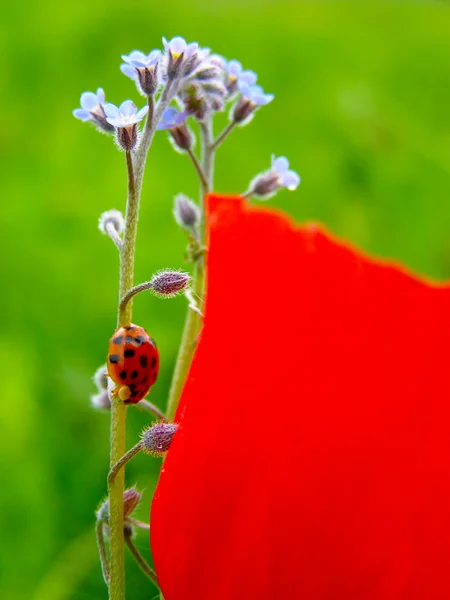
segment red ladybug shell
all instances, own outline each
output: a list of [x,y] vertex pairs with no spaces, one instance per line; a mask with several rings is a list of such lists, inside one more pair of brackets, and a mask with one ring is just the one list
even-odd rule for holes
[[155,342],[142,327],[131,324],[118,328],[110,340],[107,363],[109,376],[116,384],[130,387],[131,394],[126,403],[137,403],[145,397],[157,378],[159,367],[159,354]]

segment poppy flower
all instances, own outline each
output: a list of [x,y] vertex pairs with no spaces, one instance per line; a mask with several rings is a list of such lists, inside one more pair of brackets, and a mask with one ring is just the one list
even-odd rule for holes
[[450,339],[450,287],[420,280],[398,265],[370,259],[315,225],[298,226],[277,211],[250,207],[244,199],[209,197],[208,276],[204,326],[177,415],[179,427],[161,473],[151,513],[151,541],[156,569],[165,600],[448,600],[450,596],[450,380],[448,362]]

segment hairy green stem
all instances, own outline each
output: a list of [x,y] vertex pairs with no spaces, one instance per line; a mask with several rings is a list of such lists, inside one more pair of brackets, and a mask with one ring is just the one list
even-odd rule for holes
[[217,137],[211,144],[211,150],[214,150],[218,148],[218,147],[226,138],[233,130],[237,124],[235,121],[231,121],[222,131]]
[[104,533],[103,529],[104,525],[104,522],[100,520],[97,520],[96,527],[96,537],[99,553],[104,581],[108,585],[110,580],[109,565],[109,561],[104,538]]
[[132,537],[130,533],[125,533],[125,540],[131,553],[142,571],[152,582],[159,590],[159,585],[156,573],[150,566],[140,552],[134,543]]
[[[195,351],[202,323],[202,318],[200,314],[192,309],[188,310],[169,395],[166,414],[169,421],[173,420],[176,412],[182,391]],[[199,237],[200,243],[203,247],[205,243],[206,218],[205,203],[205,197],[212,189],[213,181],[214,151],[212,147],[213,139],[211,117],[201,125],[202,155],[201,162],[201,168],[205,178],[200,178],[200,214]],[[192,294],[203,302],[205,282],[205,255],[202,251],[196,258],[192,283]]]
[[[110,517],[109,521],[110,533],[110,584],[109,588],[110,600],[125,600],[124,544],[124,536],[123,529],[124,525],[123,510],[124,478],[124,470],[120,470],[115,478],[108,478],[108,492],[110,504]],[[125,230],[120,253],[120,272],[119,301],[133,284],[135,247],[139,209],[139,189],[136,185],[131,152],[127,150],[126,157],[128,176],[128,193],[125,222]],[[125,453],[126,435],[126,406],[117,395],[112,399],[111,408],[111,435],[110,466],[112,469]],[[118,326],[131,322],[132,310],[132,303],[130,302],[118,313]]]
[[109,484],[113,483],[115,479],[126,463],[136,456],[138,453],[142,451],[142,442],[140,441],[121,457],[111,468],[108,475],[108,482]]
[[138,406],[143,409],[150,413],[152,416],[163,421],[167,421],[166,415],[155,405],[147,400],[144,399],[139,402]]
[[[133,286],[135,250],[140,198],[143,178],[147,157],[158,122],[176,92],[176,85],[168,84],[163,91],[156,107],[152,96],[148,98],[149,112],[139,146],[132,156],[130,151],[126,151],[126,159],[128,175],[128,194],[125,221],[125,229],[120,248],[120,269],[119,302]],[[125,600],[124,544],[124,520],[123,501],[125,474],[124,469],[120,469],[116,475],[108,481],[108,491],[110,506],[109,528],[110,532],[110,575],[109,596],[110,600]],[[112,469],[125,454],[126,436],[126,406],[116,395],[111,402],[111,434],[110,465]],[[132,301],[118,307],[118,327],[132,321]]]

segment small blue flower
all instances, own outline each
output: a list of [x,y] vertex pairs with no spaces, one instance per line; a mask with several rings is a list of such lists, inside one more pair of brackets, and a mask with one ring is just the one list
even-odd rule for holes
[[179,37],[175,37],[169,42],[163,37],[163,43],[165,51],[164,58],[164,77],[170,81],[177,79],[179,80],[192,74],[199,65],[210,55],[210,49],[200,49],[198,43],[193,43],[187,44],[183,38]]
[[120,68],[123,73],[130,78],[135,81],[138,91],[143,93],[146,96],[154,94],[157,89],[159,83],[158,78],[158,69],[161,53],[159,50],[154,50],[147,55],[140,51],[134,51],[127,55],[121,55],[124,62]]
[[264,200],[269,198],[276,194],[280,189],[284,188],[292,191],[296,189],[300,183],[300,177],[295,171],[289,170],[289,160],[285,157],[280,157],[276,158],[273,154],[271,162],[271,169],[260,174],[255,177],[250,184],[249,192],[245,195],[258,197]]
[[228,77],[232,82],[237,82],[239,86],[239,84],[246,84],[250,86],[254,85],[257,80],[257,75],[253,71],[247,70],[244,71],[240,62],[236,60],[229,60],[226,66],[226,70]]
[[175,61],[182,54],[184,55],[184,59],[190,58],[198,49],[198,43],[192,43],[188,44],[182,37],[178,36],[173,38],[168,42],[165,37],[162,39],[165,50],[168,55],[170,53]]
[[179,111],[173,107],[168,107],[164,112],[159,123],[158,122],[157,129],[159,130],[172,129],[181,125],[183,125],[188,115],[188,111]]
[[266,105],[271,102],[274,98],[274,94],[265,94],[261,86],[257,85],[250,85],[246,83],[239,83],[239,89],[241,93],[243,98],[249,101],[256,106],[262,106]]
[[98,126],[101,129],[108,132],[114,131],[114,129],[106,120],[106,115],[104,110],[105,98],[105,94],[102,88],[98,88],[96,93],[90,92],[85,92],[81,95],[80,102],[81,108],[73,109],[73,115],[78,119],[84,122],[92,122]]
[[116,128],[125,128],[136,124],[144,118],[150,107],[144,106],[139,112],[136,106],[131,100],[124,101],[119,108],[113,104],[107,104],[103,107],[106,114],[106,121]]
[[280,157],[276,158],[273,154],[271,163],[272,171],[277,174],[279,181],[280,186],[292,191],[296,189],[300,183],[301,180],[299,175],[294,171],[289,169],[289,160],[285,157]]

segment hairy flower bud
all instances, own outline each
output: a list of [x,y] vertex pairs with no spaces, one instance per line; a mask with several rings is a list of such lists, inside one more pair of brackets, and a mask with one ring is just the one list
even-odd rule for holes
[[171,270],[163,270],[153,276],[149,283],[149,289],[156,295],[160,297],[167,298],[174,297],[178,293],[186,289],[189,285],[192,277],[187,273]]
[[187,128],[185,124],[181,124],[169,130],[176,148],[176,149],[187,150],[191,149],[193,145],[194,139],[192,132]]
[[140,493],[134,486],[124,491],[123,499],[124,505],[124,518],[126,518],[132,514],[138,505],[142,497],[142,493]]
[[134,149],[137,143],[138,139],[138,132],[136,123],[131,125],[117,128],[117,141],[121,148],[127,151]]
[[176,222],[182,227],[188,229],[194,229],[198,223],[200,218],[200,211],[197,205],[189,198],[183,194],[178,194],[174,200],[174,209],[173,211]]
[[[142,493],[138,491],[134,486],[124,491],[123,497],[124,509],[124,519],[130,516],[134,511],[138,505],[142,497]],[[97,519],[101,521],[108,522],[110,509],[109,498],[106,498],[100,505],[96,512]]]
[[103,390],[97,394],[91,395],[90,400],[92,405],[95,409],[102,410],[110,410],[111,404],[107,390]]
[[108,385],[108,380],[106,376],[107,372],[107,368],[106,364],[102,364],[96,371],[93,377],[93,380],[99,392],[107,389]]
[[234,107],[232,111],[232,119],[237,123],[243,123],[249,119],[252,115],[256,108],[255,104],[250,101],[250,100],[245,98],[241,98]]
[[172,442],[174,436],[178,428],[178,425],[174,423],[159,422],[154,424],[143,431],[141,435],[142,439],[142,450],[147,453],[157,456],[159,456],[168,451]]
[[101,214],[99,221],[99,228],[102,233],[108,235],[108,226],[112,226],[119,235],[124,231],[125,227],[125,223],[124,218],[121,212],[115,209],[111,209]]
[[263,197],[268,197],[274,194],[280,187],[279,178],[277,174],[278,173],[268,172],[256,177],[253,181],[251,185],[252,194]]

